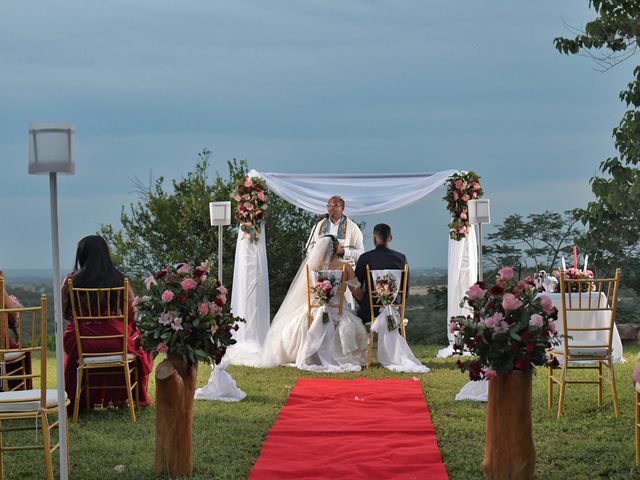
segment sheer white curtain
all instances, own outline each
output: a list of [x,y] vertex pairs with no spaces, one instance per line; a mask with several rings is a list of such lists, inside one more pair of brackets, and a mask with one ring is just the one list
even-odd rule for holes
[[[317,214],[325,213],[327,199],[336,194],[342,196],[346,203],[345,213],[350,216],[383,213],[407,206],[436,191],[456,170],[448,170],[435,173],[415,174],[297,174],[263,173],[252,170],[247,175],[263,178],[271,191],[298,207]],[[245,318],[248,322],[233,336],[239,342],[230,349],[230,362],[251,365],[257,361],[256,352],[262,344],[269,326],[269,294],[266,251],[263,231],[257,244],[252,244],[245,239],[240,231],[235,258],[233,287],[231,305],[234,314]],[[460,242],[466,246],[456,245],[454,251],[461,251],[452,257],[459,259],[452,264],[451,244],[449,256],[449,290],[454,283],[456,295],[467,290],[466,278],[475,278],[475,256],[471,257],[470,251],[475,255],[476,244],[475,234]],[[458,280],[462,272],[464,279]]]

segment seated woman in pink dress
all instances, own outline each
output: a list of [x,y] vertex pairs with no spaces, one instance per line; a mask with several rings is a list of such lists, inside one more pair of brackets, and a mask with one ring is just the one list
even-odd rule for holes
[[[73,406],[75,400],[78,362],[78,353],[68,287],[66,283],[67,279],[72,278],[74,287],[83,288],[100,288],[121,287],[124,282],[124,275],[115,268],[110,257],[108,247],[104,239],[96,234],[84,238],[78,243],[74,271],[67,275],[62,287],[63,316],[68,322],[63,338],[65,357],[64,367],[65,389]],[[127,391],[121,376],[108,374],[105,369],[95,373],[91,372],[90,379],[90,387],[102,387],[121,384],[123,388],[92,388],[90,396],[91,406],[122,406],[127,404]],[[148,378],[153,366],[152,356],[141,348],[138,339],[140,335],[136,327],[134,310],[130,303],[128,351],[136,355],[139,381],[138,390],[141,406],[147,406],[151,404],[147,389]],[[123,326],[120,320],[109,321],[83,322],[81,326],[83,335],[121,335]],[[122,347],[121,339],[82,340],[83,352],[95,353],[116,351]],[[80,406],[84,408],[86,389],[83,388]],[[134,295],[130,288],[129,301],[133,301]]]

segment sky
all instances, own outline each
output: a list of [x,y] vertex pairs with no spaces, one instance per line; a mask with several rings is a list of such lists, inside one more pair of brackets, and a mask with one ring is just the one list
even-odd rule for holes
[[[46,268],[51,266],[48,177],[27,174],[27,138],[29,122],[73,122],[76,130],[76,175],[58,178],[61,269],[72,268],[77,241],[107,223],[118,227],[120,210],[137,200],[133,179],[180,178],[193,169],[203,148],[212,150],[211,175],[226,172],[227,159],[244,159],[257,171],[300,173],[387,173],[432,172],[454,169],[477,171],[491,205],[494,226],[510,215],[560,211],[583,206],[592,198],[588,179],[598,173],[598,163],[615,153],[611,133],[626,109],[617,97],[631,78],[634,59],[602,74],[588,57],[559,55],[552,44],[556,36],[569,36],[594,16],[586,0],[496,1],[392,0],[254,0],[214,1],[114,0],[105,2],[4,0],[0,5],[0,269]],[[356,218],[366,222],[365,247],[371,246],[371,229],[378,221],[391,224],[395,249],[405,252],[414,267],[446,267],[449,218],[441,189],[415,204],[390,213]]]

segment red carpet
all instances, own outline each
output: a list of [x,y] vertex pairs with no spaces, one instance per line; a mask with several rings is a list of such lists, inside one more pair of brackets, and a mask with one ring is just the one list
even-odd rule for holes
[[438,449],[434,430],[419,381],[390,379],[382,380],[299,379],[269,433],[259,457],[250,474],[251,480],[318,479],[448,479],[447,474]]

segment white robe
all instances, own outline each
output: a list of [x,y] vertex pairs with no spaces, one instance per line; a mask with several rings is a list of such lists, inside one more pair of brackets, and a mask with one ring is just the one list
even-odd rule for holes
[[[357,224],[347,217],[346,222],[346,231],[345,238],[339,238],[339,243],[345,249],[344,259],[355,266],[360,255],[364,252],[363,235]],[[333,224],[329,218],[318,221],[314,227],[310,235],[309,252],[313,249],[319,238],[325,235],[319,225],[325,221],[330,222],[330,233],[338,237],[337,232],[337,225]]]

